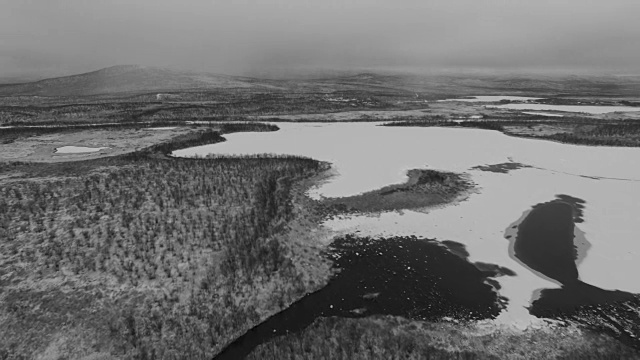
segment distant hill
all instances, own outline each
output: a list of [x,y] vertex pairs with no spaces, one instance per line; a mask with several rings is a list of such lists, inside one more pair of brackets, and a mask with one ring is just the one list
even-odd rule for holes
[[0,96],[14,95],[67,96],[96,95],[101,94],[111,94],[127,92],[160,91],[171,91],[193,89],[230,88],[261,86],[256,79],[205,73],[179,71],[161,68],[132,65],[121,65],[102,69],[97,71],[75,75],[42,80],[28,83],[0,85]]
[[551,75],[529,74],[485,74],[481,73],[459,74],[452,73],[430,74],[388,73],[384,74],[372,73],[360,73],[353,75],[316,80],[318,83],[348,85],[358,88],[362,88],[367,86],[407,91],[438,96],[445,94],[452,95],[476,95],[480,94],[489,95],[493,94],[500,95],[506,94],[517,95],[540,95],[544,96],[559,95],[588,96],[624,96],[637,97],[640,93],[640,76],[584,75]]
[[45,77],[34,75],[17,75],[15,76],[6,76],[0,77],[0,84],[16,84],[21,83],[32,82],[40,80],[44,78]]
[[640,76],[559,76],[502,74],[492,75],[479,73],[461,74],[449,73],[419,74],[384,72],[341,72],[319,77],[307,77],[301,76],[285,79],[264,79],[174,70],[154,67],[133,65],[120,65],[82,74],[53,78],[18,84],[0,84],[0,96],[26,95],[31,96],[71,96],[104,95],[123,93],[162,92],[240,88],[249,89],[286,89],[290,91],[317,92],[346,91],[405,92],[410,94],[417,93],[434,97],[450,96],[503,94],[520,95],[553,95],[557,94],[605,96],[632,96],[637,97],[640,92]]

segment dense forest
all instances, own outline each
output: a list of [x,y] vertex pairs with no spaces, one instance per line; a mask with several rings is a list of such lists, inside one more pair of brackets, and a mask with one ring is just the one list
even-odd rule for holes
[[117,166],[104,166],[77,176],[44,178],[7,182],[0,185],[0,313],[4,320],[0,335],[0,358],[29,358],[47,351],[60,351],[71,357],[99,354],[129,358],[209,358],[234,337],[303,294],[311,286],[292,261],[294,249],[283,239],[292,220],[300,215],[294,206],[295,182],[324,170],[324,164],[310,159],[293,157],[267,157],[200,159],[168,159],[139,155],[120,158]]

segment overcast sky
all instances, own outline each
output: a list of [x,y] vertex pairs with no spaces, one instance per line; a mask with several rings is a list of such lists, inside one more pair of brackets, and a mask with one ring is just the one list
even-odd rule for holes
[[316,68],[356,69],[376,67],[390,69],[438,69],[557,70],[589,70],[611,72],[640,72],[640,0],[387,0],[271,0],[265,1],[211,0],[0,0],[0,75],[77,73],[119,64],[137,64],[231,73],[251,71]]

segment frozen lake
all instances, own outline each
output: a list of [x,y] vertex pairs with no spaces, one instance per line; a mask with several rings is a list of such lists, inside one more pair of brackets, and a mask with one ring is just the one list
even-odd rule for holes
[[437,100],[441,102],[448,101],[471,102],[498,102],[503,100],[516,101],[525,101],[540,100],[541,98],[528,97],[514,96],[503,96],[475,96],[468,98],[455,98],[453,99]]
[[55,149],[55,153],[64,153],[68,154],[75,153],[86,153],[97,152],[104,149],[107,149],[107,147],[94,148],[90,147],[68,146],[64,146]]
[[[348,196],[403,182],[409,169],[424,168],[469,173],[479,190],[461,202],[425,212],[412,211],[390,212],[374,216],[361,215],[344,217],[326,221],[325,225],[337,232],[376,236],[414,235],[463,243],[470,254],[470,260],[496,264],[513,270],[517,276],[496,278],[502,287],[499,293],[509,299],[509,306],[495,322],[523,327],[540,322],[529,314],[527,308],[539,289],[560,287],[557,283],[537,275],[509,255],[509,242],[505,237],[506,231],[534,205],[552,200],[560,193],[586,200],[583,223],[576,224],[576,231],[590,243],[586,256],[578,265],[581,280],[597,287],[640,293],[640,283],[631,275],[640,273],[640,242],[636,239],[640,207],[640,169],[637,165],[640,155],[640,149],[578,146],[545,141],[510,137],[498,132],[472,129],[381,127],[371,123],[335,123],[331,124],[283,123],[277,132],[227,134],[227,142],[174,151],[174,156],[190,156],[211,154],[240,155],[266,153],[300,155],[331,162],[338,174],[309,192],[313,198]],[[505,173],[489,172],[471,168],[481,165],[501,164],[512,161],[530,166]]]
[[493,106],[485,106],[488,108],[508,109],[517,110],[526,110],[549,111],[557,111],[594,114],[601,114],[613,112],[633,112],[640,111],[640,107],[620,106],[613,106],[571,105],[555,105],[547,104],[525,103],[512,103],[514,104],[509,104]]
[[523,114],[536,115],[552,117],[564,117],[564,115],[551,113],[537,112],[522,112]]

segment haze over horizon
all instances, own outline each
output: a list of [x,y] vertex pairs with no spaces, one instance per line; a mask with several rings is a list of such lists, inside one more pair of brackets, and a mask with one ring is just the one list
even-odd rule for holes
[[640,24],[635,20],[640,11],[640,2],[629,0],[598,1],[594,0],[540,0],[535,2],[494,0],[426,1],[330,1],[284,0],[263,2],[190,0],[178,2],[155,0],[92,2],[77,0],[0,0],[0,77],[45,77],[80,73],[120,64],[136,64],[232,74],[288,73],[326,69],[343,70],[374,69],[427,71],[452,70],[624,73],[640,73]]

